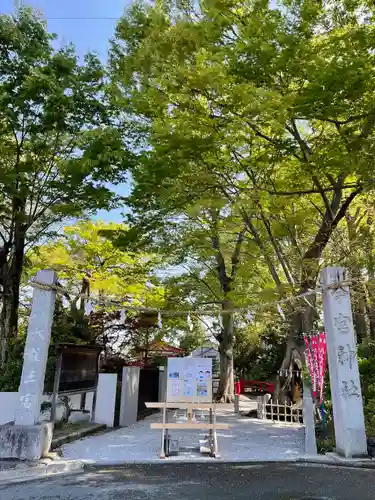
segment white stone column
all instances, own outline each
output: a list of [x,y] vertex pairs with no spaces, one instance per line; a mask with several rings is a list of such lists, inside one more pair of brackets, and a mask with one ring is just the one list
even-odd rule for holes
[[340,286],[339,283],[345,282],[348,278],[344,268],[328,267],[321,271],[321,282],[323,286],[323,307],[326,336],[329,371],[333,408],[336,448],[336,452],[346,457],[367,456],[367,444],[365,430],[362,398],[357,357],[350,297],[349,286]]
[[[46,290],[36,287],[33,292],[32,307],[31,314],[29,320],[27,336],[24,353],[24,358],[21,381],[19,388],[19,396],[15,414],[15,425],[34,425],[39,423],[42,398],[47,360],[51,334],[56,295],[56,291],[52,290]],[[47,285],[55,285],[57,282],[57,276],[55,272],[51,270],[42,270],[37,273],[36,277],[36,281]]]
[[117,374],[104,373],[100,373],[98,381],[96,405],[95,419],[95,423],[104,424],[108,427],[113,427],[114,425],[115,408],[116,402],[117,380]]

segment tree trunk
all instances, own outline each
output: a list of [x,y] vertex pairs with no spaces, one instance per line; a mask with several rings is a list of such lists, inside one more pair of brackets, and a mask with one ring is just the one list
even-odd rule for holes
[[2,305],[0,317],[0,366],[3,367],[5,363],[6,351],[6,336],[3,327],[2,317],[7,315],[6,307],[7,307],[5,299],[9,294],[9,255],[11,247],[10,239],[8,240],[0,250],[0,275],[1,295],[1,299]]
[[[366,286],[366,305],[367,313],[369,321],[370,337],[373,340],[375,340],[375,280],[375,264],[373,256],[373,242],[370,233],[369,233],[366,241],[368,257],[367,269],[368,279],[369,280]],[[374,220],[370,216],[367,221],[370,228]]]
[[3,286],[2,309],[0,317],[0,328],[2,337],[1,354],[1,365],[4,366],[7,356],[7,346],[10,339],[16,337],[18,332],[18,321],[19,299],[21,279],[23,269],[26,233],[24,205],[16,199],[13,203],[13,228],[14,234],[13,247],[10,253],[10,260],[5,264],[6,268],[3,273]]
[[367,305],[367,312],[369,320],[370,338],[375,341],[375,305],[374,274],[371,272],[369,272],[369,282],[366,287],[368,296]]
[[[1,356],[1,365],[4,366],[7,356],[7,346],[10,339],[16,337],[18,332],[18,320],[19,296],[21,277],[24,259],[23,256],[23,251],[21,254],[18,250],[13,253],[10,264],[7,278],[3,286],[2,309],[0,317],[0,327],[2,335]],[[22,241],[19,246],[24,246],[24,240]]]
[[[221,402],[233,402],[234,394],[234,373],[233,358],[234,336],[234,328],[233,313],[223,313],[223,326],[221,332],[219,348],[220,360],[220,378],[218,391],[216,395],[216,399]],[[232,303],[225,303],[223,306],[223,310],[232,308]]]
[[9,272],[7,272],[7,275],[3,281],[2,300],[2,306],[0,318],[1,345],[1,367],[5,367],[7,348],[7,344],[9,336],[9,333],[6,326],[10,324],[10,311],[11,305],[9,300],[11,295],[9,277]]
[[[294,364],[304,365],[304,352],[305,350],[303,334],[309,334],[314,327],[314,323],[317,314],[315,310],[315,295],[311,295],[308,299],[309,304],[305,303],[304,307],[300,307],[291,315],[290,324],[290,333],[287,340],[286,347],[286,352],[281,367],[282,373],[277,389],[274,394],[274,398],[284,402],[287,393],[293,393],[294,390],[292,376],[290,375],[285,376],[282,371],[286,370],[292,374]],[[310,278],[302,285],[300,293],[304,293],[309,289],[315,288],[317,272],[315,278],[311,278],[311,264],[308,264]]]
[[356,292],[356,296],[353,305],[353,317],[357,342],[357,343],[361,343],[368,337],[368,333],[366,319],[367,310],[366,309],[366,296],[364,288],[360,283],[358,287],[354,287]]
[[[331,201],[330,202],[322,191],[322,196],[327,208],[314,239],[304,254],[302,259],[301,272],[301,286],[299,292],[301,294],[315,288],[319,272],[319,261],[334,231],[339,223],[346,215],[351,203],[360,191],[360,189],[353,191],[342,203],[342,196],[343,192],[342,185],[344,177],[341,174],[338,178]],[[313,329],[316,312],[314,307],[315,303],[315,295],[313,294],[307,299],[313,307],[309,306],[307,303],[302,311],[298,310],[293,314],[292,319],[291,331],[287,343],[286,353],[281,368],[286,369],[291,368],[292,358],[292,353],[299,352],[302,360],[304,348],[303,334],[308,333]],[[317,185],[319,189],[319,181],[314,181]]]

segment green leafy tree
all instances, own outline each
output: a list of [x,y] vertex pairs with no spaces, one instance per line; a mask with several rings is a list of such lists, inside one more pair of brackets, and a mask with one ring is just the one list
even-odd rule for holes
[[153,301],[163,291],[152,285],[152,281],[157,282],[157,278],[153,275],[153,270],[159,262],[155,255],[138,252],[126,251],[115,246],[111,238],[118,234],[124,235],[128,230],[127,225],[110,222],[82,220],[71,226],[65,226],[62,234],[50,243],[34,247],[27,255],[30,264],[28,269],[27,278],[41,269],[49,268],[54,269],[58,274],[60,279],[65,285],[71,297],[71,308],[78,304],[83,312],[85,303],[85,297],[100,299],[100,294],[107,298],[120,298],[124,301],[130,299],[135,306],[140,305],[147,301]]
[[113,206],[116,200],[107,183],[119,183],[130,158],[124,150],[123,130],[114,126],[115,115],[105,96],[105,72],[96,56],[88,53],[81,65],[72,46],[54,50],[52,46],[54,36],[48,33],[44,21],[29,9],[21,9],[14,15],[0,15],[0,277],[2,308],[0,318],[1,350],[1,364],[5,362],[8,341],[17,335],[19,292],[26,248],[43,238],[48,238],[62,220]]
[[[245,290],[257,274],[264,278],[263,288],[279,300],[289,293],[302,293],[316,286],[319,270],[335,231],[343,222],[353,201],[371,187],[374,155],[373,144],[375,122],[373,104],[374,81],[372,55],[374,45],[373,6],[363,2],[334,2],[328,5],[309,0],[301,2],[280,2],[277,7],[261,1],[249,0],[244,2],[158,2],[152,6],[143,2],[134,4],[118,25],[111,53],[111,66],[114,102],[132,114],[145,146],[132,173],[135,183],[131,202],[136,222],[146,236],[156,235],[163,242],[185,241],[180,256],[190,270],[201,267],[196,275],[211,285],[207,277],[215,279],[214,295],[223,312],[223,328],[219,333],[222,367],[220,394],[226,400],[232,389],[234,330],[232,308],[241,303],[241,284]],[[311,329],[317,319],[313,298],[310,306],[300,301],[286,305],[290,330],[283,367],[289,366],[292,358],[303,350],[302,333]],[[248,275],[240,269],[252,267],[254,254],[261,260]],[[192,265],[192,254],[199,258],[199,266]],[[202,270],[206,263],[210,266],[206,273]]]
[[25,282],[40,269],[53,269],[57,272],[60,282],[65,289],[63,299],[66,303],[65,312],[60,319],[60,325],[78,339],[88,342],[96,341],[102,344],[106,353],[115,343],[117,347],[126,343],[127,335],[126,318],[120,320],[120,308],[122,304],[130,306],[129,317],[138,313],[131,308],[144,307],[161,307],[164,300],[164,291],[153,271],[159,260],[153,255],[140,252],[135,253],[119,249],[108,236],[127,233],[126,225],[99,221],[85,220],[64,228],[64,233],[50,243],[34,247],[27,255],[29,265]]
[[262,323],[252,324],[247,327],[239,328],[236,335],[236,342],[234,352],[234,364],[238,375],[246,377],[244,378],[267,381],[276,380],[285,351],[285,340],[287,336],[287,329],[285,324],[279,319],[272,323],[268,323],[265,328]]
[[204,328],[197,327],[190,331],[188,329],[185,334],[180,338],[179,343],[180,348],[184,349],[185,354],[187,355],[191,354],[194,350],[208,342],[207,341],[207,336]]

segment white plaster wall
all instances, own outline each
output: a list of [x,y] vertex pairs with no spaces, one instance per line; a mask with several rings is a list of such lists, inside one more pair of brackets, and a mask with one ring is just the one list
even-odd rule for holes
[[100,373],[99,375],[96,404],[95,417],[94,419],[96,423],[104,424],[110,427],[114,427],[114,419],[116,398],[117,380],[117,374]]
[[0,425],[5,424],[14,420],[16,406],[18,399],[18,392],[0,392]]

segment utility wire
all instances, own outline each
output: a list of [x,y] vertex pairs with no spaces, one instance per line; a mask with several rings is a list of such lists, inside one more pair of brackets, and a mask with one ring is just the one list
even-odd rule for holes
[[43,17],[44,20],[113,20],[118,21],[122,18],[120,17]]
[[[195,315],[216,315],[219,313],[222,315],[238,312],[247,313],[249,310],[254,311],[291,302],[300,299],[304,299],[312,295],[321,294],[323,290],[332,289],[340,289],[354,283],[353,279],[344,281],[325,286],[320,286],[298,295],[293,295],[277,301],[267,302],[260,305],[250,305],[243,307],[227,309],[207,309],[201,310],[197,309],[175,310],[156,308],[151,308],[140,306],[135,306],[124,301],[126,300],[114,300],[112,299],[103,301],[94,297],[88,297],[84,294],[80,294],[76,296],[76,300],[82,298],[87,301],[88,300],[101,306],[115,306],[126,310],[130,310],[147,313],[161,314],[165,316],[184,316],[188,314]],[[30,286],[45,290],[53,290],[63,295],[70,294],[69,290],[59,285],[47,285],[36,280],[31,280]]]

